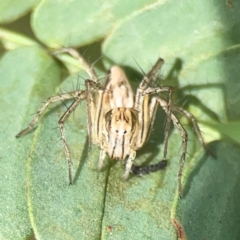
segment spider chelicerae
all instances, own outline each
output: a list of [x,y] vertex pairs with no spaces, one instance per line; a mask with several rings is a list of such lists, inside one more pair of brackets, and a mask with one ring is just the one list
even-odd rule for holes
[[[182,195],[182,189],[181,180],[187,149],[188,136],[186,131],[175,115],[175,112],[185,115],[192,123],[198,138],[202,146],[206,149],[204,141],[197,123],[193,115],[189,112],[172,104],[173,87],[164,86],[150,87],[154,76],[159,72],[164,62],[160,57],[150,71],[144,76],[137,89],[135,95],[124,72],[119,66],[113,66],[107,76],[105,85],[101,85],[94,70],[77,51],[71,48],[64,48],[55,52],[55,54],[67,52],[79,61],[89,75],[90,79],[85,80],[85,90],[78,90],[50,97],[46,100],[33,119],[26,128],[16,135],[16,137],[21,137],[30,131],[39,120],[40,117],[51,103],[72,99],[73,102],[63,115],[58,122],[65,153],[68,164],[69,182],[72,183],[72,172],[71,168],[72,164],[70,153],[64,133],[64,123],[81,102],[85,100],[87,104],[88,130],[89,145],[94,144],[100,146],[100,153],[98,165],[98,170],[102,169],[107,154],[111,159],[126,160],[125,171],[123,178],[127,179],[130,173],[137,174],[145,174],[165,168],[167,162],[166,158],[167,154],[170,126],[172,121],[182,137],[182,151],[178,174],[178,193],[180,198]],[[156,164],[140,167],[133,164],[136,155],[136,151],[141,148],[148,140],[152,130],[158,105],[165,111],[167,117],[165,129],[163,159]],[[164,100],[159,93],[167,93],[168,99]]]

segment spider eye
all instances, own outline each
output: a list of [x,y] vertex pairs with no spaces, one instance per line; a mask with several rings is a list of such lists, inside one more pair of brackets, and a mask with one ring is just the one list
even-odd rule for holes
[[120,131],[116,130],[115,132],[118,133]]
[[124,133],[125,134],[128,132],[125,130]]

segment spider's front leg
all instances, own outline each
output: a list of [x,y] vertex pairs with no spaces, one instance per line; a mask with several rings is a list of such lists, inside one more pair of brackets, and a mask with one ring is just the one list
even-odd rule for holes
[[167,105],[163,106],[165,107],[164,111],[165,110],[167,116],[165,128],[164,137],[164,159],[166,159],[168,147],[168,143],[170,130],[171,126],[171,119],[172,107],[172,103],[173,87],[169,86],[170,87],[149,87],[143,91],[142,95],[148,95],[160,93],[165,92],[169,93],[168,94],[168,98]]
[[78,98],[82,96],[82,91],[73,91],[75,92],[71,92],[50,97],[44,102],[41,108],[37,111],[36,115],[26,128],[19,132],[16,136],[16,138],[18,138],[25,135],[26,134],[31,131],[37,123],[42,115],[43,115],[46,110],[51,103],[53,103],[66,100],[74,99]]
[[[167,102],[168,102],[166,114],[167,114],[166,126],[165,126],[164,149],[164,159],[166,159],[168,146],[168,142],[171,124],[171,120],[172,104],[173,87],[169,86],[166,87],[162,86],[152,87],[152,82],[153,78],[160,70],[164,62],[165,61],[161,58],[160,57],[152,68],[144,77],[140,84],[136,94],[135,107],[136,109],[139,108],[139,117],[140,125],[142,125],[142,132],[144,132],[144,127],[148,132],[148,136],[142,141],[142,145],[149,137],[149,136],[155,117],[157,105],[152,101],[153,102],[149,104],[149,100],[145,98],[149,98],[151,94],[164,93],[168,93],[168,98]],[[147,123],[142,122],[141,123],[141,119],[148,119],[144,121]],[[165,166],[164,165],[164,164],[160,164],[159,167]],[[151,122],[152,123],[148,126],[147,122]],[[148,112],[148,108],[150,108],[150,112]],[[157,169],[157,166],[154,168],[153,169]],[[151,105],[152,107],[153,110],[151,110]]]
[[47,99],[47,100],[38,111],[36,115],[26,128],[19,132],[16,136],[16,138],[18,138],[26,134],[36,125],[39,120],[39,119],[43,114],[51,103],[67,100],[76,99],[73,103],[67,110],[64,114],[59,121],[59,126],[64,147],[65,155],[68,163],[69,175],[69,179],[70,185],[72,182],[71,165],[71,161],[69,149],[67,145],[66,140],[64,134],[64,123],[70,115],[79,104],[81,101],[85,99],[85,92],[83,91],[73,91],[75,92],[71,92],[59,95],[54,96]]
[[76,49],[70,47],[66,47],[54,51],[52,54],[56,56],[59,54],[63,53],[67,53],[73,57],[73,58],[77,59],[79,63],[84,69],[88,74],[91,79],[96,82],[98,81],[97,75],[96,74],[92,66],[91,67],[88,63],[81,55]]
[[[146,143],[150,136],[153,126],[155,119],[156,112],[159,104],[156,97],[151,98],[147,95],[142,94],[139,97],[138,103],[140,107],[138,113],[139,123],[140,129],[138,133],[137,149],[138,148],[140,148]],[[132,165],[131,172],[136,175],[142,175],[157,171],[163,169],[167,166],[166,153],[167,152],[165,149],[164,153],[164,157],[162,161],[161,159],[158,163],[145,166],[140,166]],[[165,134],[165,145],[164,149],[168,148],[167,147],[166,140],[166,136],[169,136]]]
[[101,138],[101,133],[103,118],[102,120],[103,114],[102,109],[102,105],[104,90],[103,86],[102,86],[97,82],[91,80],[87,80],[85,81],[86,91],[86,98],[88,121],[88,137],[89,147],[90,149],[93,142],[97,144],[102,142]]
[[71,185],[72,183],[72,163],[70,155],[70,151],[68,146],[67,143],[65,136],[64,129],[64,124],[71,114],[77,107],[83,99],[79,97],[79,98],[76,99],[63,115],[58,122],[61,135],[62,143],[63,141],[64,150],[66,158],[68,164],[69,182]]
[[137,90],[137,94],[135,104],[135,106],[138,110],[138,118],[140,129],[138,135],[137,148],[141,148],[148,140],[150,136],[153,126],[155,119],[156,112],[159,104],[156,97],[149,98],[151,94],[162,92],[169,92],[169,100],[166,106],[167,120],[165,128],[164,149],[163,159],[156,164],[141,167],[133,165],[131,171],[133,174],[140,175],[146,174],[157,171],[166,167],[167,163],[166,157],[167,155],[168,142],[170,129],[171,119],[171,107],[172,91],[173,91],[172,87],[165,87],[151,88],[149,87],[144,90],[140,88]]

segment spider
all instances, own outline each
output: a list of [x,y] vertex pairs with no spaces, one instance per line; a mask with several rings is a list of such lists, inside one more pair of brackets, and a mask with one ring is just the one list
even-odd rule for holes
[[[89,145],[95,144],[100,147],[100,154],[98,164],[98,170],[102,169],[107,154],[111,159],[122,160],[126,159],[125,172],[123,176],[124,181],[128,178],[130,173],[137,174],[145,174],[165,168],[167,162],[166,158],[171,120],[179,132],[182,139],[182,151],[178,174],[178,191],[179,197],[182,197],[182,189],[181,180],[187,149],[188,134],[173,112],[181,113],[186,116],[192,123],[195,131],[202,146],[206,149],[204,141],[197,123],[193,115],[189,112],[172,104],[172,99],[173,87],[164,86],[151,87],[151,81],[161,68],[164,62],[162,58],[159,58],[153,67],[143,78],[134,94],[129,82],[123,70],[118,66],[113,66],[107,76],[105,86],[101,85],[94,70],[77,51],[71,48],[65,48],[56,51],[54,54],[67,52],[79,61],[89,75],[90,79],[85,80],[85,90],[78,90],[50,97],[44,103],[28,126],[16,135],[17,138],[22,136],[29,132],[35,125],[50,104],[55,102],[72,99],[73,102],[63,115],[58,122],[59,126],[65,154],[68,164],[69,183],[72,184],[72,172],[71,168],[72,162],[64,131],[64,123],[81,102],[85,100],[87,104],[88,130]],[[148,140],[152,130],[158,105],[164,110],[167,116],[165,130],[163,160],[156,164],[143,167],[135,166],[133,162],[136,156],[136,151],[141,148]],[[168,100],[165,100],[159,96],[159,93],[168,93]]]

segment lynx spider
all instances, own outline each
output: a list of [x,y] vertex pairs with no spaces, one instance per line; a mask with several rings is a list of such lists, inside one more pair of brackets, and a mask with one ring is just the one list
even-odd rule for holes
[[[28,126],[16,135],[17,138],[22,136],[29,132],[35,125],[48,106],[52,103],[65,100],[73,99],[74,101],[63,115],[58,122],[65,153],[68,164],[69,179],[70,185],[72,182],[72,174],[71,167],[72,163],[68,146],[66,140],[64,130],[64,123],[82,101],[86,99],[87,107],[88,125],[89,145],[94,144],[100,146],[100,153],[98,169],[102,169],[106,153],[111,159],[125,160],[127,157],[123,178],[126,180],[131,172],[135,174],[144,174],[158,170],[166,166],[166,161],[169,133],[171,120],[179,132],[182,139],[182,151],[178,174],[178,191],[179,197],[182,197],[182,189],[181,180],[186,154],[188,137],[187,132],[174,114],[176,112],[183,114],[192,122],[195,131],[202,146],[206,149],[204,141],[197,123],[193,115],[185,110],[172,104],[172,98],[173,88],[160,86],[156,87],[151,87],[151,82],[154,76],[161,68],[164,62],[160,57],[150,71],[145,75],[136,91],[135,97],[124,71],[118,66],[113,66],[107,78],[105,86],[101,85],[94,70],[77,51],[71,48],[65,48],[56,51],[55,54],[67,52],[79,61],[89,75],[91,80],[85,80],[86,90],[78,90],[50,97],[44,103]],[[135,166],[133,162],[136,156],[136,151],[141,148],[147,142],[151,132],[155,118],[156,112],[159,104],[167,115],[164,144],[163,160],[156,164],[144,167]],[[168,102],[157,95],[156,94],[164,92],[168,94]]]

